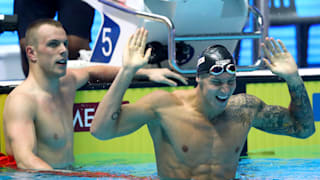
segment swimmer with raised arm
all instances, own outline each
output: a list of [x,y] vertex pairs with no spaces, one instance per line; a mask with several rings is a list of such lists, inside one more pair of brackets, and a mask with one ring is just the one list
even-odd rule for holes
[[[236,69],[233,57],[224,46],[216,45],[207,48],[198,60],[196,81],[198,82],[197,87],[191,90],[178,90],[171,93],[161,90],[155,91],[145,96],[133,104],[121,105],[123,96],[135,72],[146,63],[150,52],[144,54],[145,40],[147,35],[147,31],[141,31],[131,37],[123,57],[123,66],[112,85],[100,104],[95,115],[91,128],[91,133],[96,137],[103,140],[121,136],[134,132],[145,124],[147,125],[154,144],[158,173],[161,178],[207,180],[231,179],[235,177],[238,164],[239,157],[249,131],[253,127],[273,134],[286,135],[298,138],[306,138],[312,135],[315,131],[313,115],[309,99],[303,82],[299,74],[294,60],[281,41],[267,38],[263,47],[269,61],[265,59],[266,64],[273,73],[286,80],[291,98],[290,108],[266,104],[257,97],[246,94],[232,95],[236,86]],[[139,48],[139,54],[133,53]]]
[[[120,68],[105,65],[88,67],[79,69],[67,69],[68,45],[67,35],[60,22],[49,19],[43,19],[35,22],[29,26],[26,35],[26,51],[29,62],[30,72],[26,80],[13,90],[8,96],[6,100],[3,115],[3,123],[7,154],[14,157],[17,163],[18,168],[33,169],[44,169],[49,170],[53,168],[67,168],[71,166],[74,161],[73,146],[73,120],[72,113],[76,90],[86,84],[89,79],[98,79],[104,81],[112,81]],[[171,77],[186,83],[183,77],[166,69],[145,69],[139,72],[140,75],[149,77],[153,81],[174,85],[177,83],[166,77]]]

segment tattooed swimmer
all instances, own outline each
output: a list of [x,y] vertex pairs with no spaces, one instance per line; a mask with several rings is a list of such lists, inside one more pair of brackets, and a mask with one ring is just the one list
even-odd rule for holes
[[[281,42],[276,43],[273,39],[266,39],[263,48],[271,64],[266,60],[267,65],[273,73],[286,80],[291,97],[290,108],[267,105],[261,100],[254,96],[245,94],[232,95],[236,86],[236,70],[233,57],[226,48],[220,45],[211,46],[204,51],[198,63],[196,79],[198,83],[197,87],[191,90],[178,90],[171,93],[160,90],[150,93],[133,104],[121,105],[122,98],[135,72],[147,62],[149,54],[144,54],[146,32],[142,31],[134,35],[127,44],[128,48],[123,57],[123,67],[97,109],[91,128],[91,134],[100,139],[110,139],[128,134],[147,124],[150,133],[153,140],[157,164],[158,174],[163,179],[209,179],[231,179],[235,177],[239,156],[250,128],[254,127],[273,134],[286,135],[301,138],[306,138],[313,134],[315,130],[311,106],[302,80],[298,74],[297,67],[294,60]],[[140,49],[140,55],[128,60],[133,49]],[[282,46],[281,50],[278,44]]]

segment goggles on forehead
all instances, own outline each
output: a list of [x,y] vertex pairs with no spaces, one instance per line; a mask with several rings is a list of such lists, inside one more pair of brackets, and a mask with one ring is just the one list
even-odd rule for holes
[[234,74],[236,73],[236,69],[234,64],[228,64],[226,65],[214,65],[210,68],[209,73],[216,76],[222,74],[224,72],[228,72],[230,74]]

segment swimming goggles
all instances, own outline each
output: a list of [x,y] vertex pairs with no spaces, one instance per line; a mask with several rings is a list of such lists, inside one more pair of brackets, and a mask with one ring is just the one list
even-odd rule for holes
[[222,74],[224,72],[228,72],[228,73],[233,75],[234,74],[236,73],[236,68],[234,64],[229,64],[225,65],[214,65],[210,68],[209,73],[216,76]]

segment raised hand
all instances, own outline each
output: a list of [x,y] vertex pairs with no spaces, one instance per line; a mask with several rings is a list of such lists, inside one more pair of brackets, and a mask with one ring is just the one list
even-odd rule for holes
[[281,40],[277,40],[277,42],[272,38],[268,38],[268,36],[265,40],[264,44],[261,45],[265,55],[268,59],[263,59],[268,68],[275,74],[282,78],[286,79],[293,75],[297,75],[298,73],[298,69],[295,61],[291,54],[288,52],[285,46],[282,42]]
[[151,48],[150,48],[144,53],[147,38],[148,32],[148,31],[143,28],[139,28],[135,33],[136,34],[131,35],[128,41],[124,51],[123,60],[123,67],[128,68],[132,68],[136,71],[148,63],[148,60],[151,53]]
[[137,74],[139,77],[139,75],[143,76],[148,77],[150,81],[166,84],[172,86],[176,86],[177,84],[176,82],[171,79],[173,79],[177,80],[183,83],[183,84],[187,84],[187,82],[185,78],[179,74],[173,72],[166,68],[139,69],[148,63],[148,60],[151,54],[151,48],[150,48],[144,53],[148,32],[145,28],[140,28],[132,35],[130,37],[125,48],[123,58],[123,67],[127,69],[130,68],[136,71],[140,69]]

